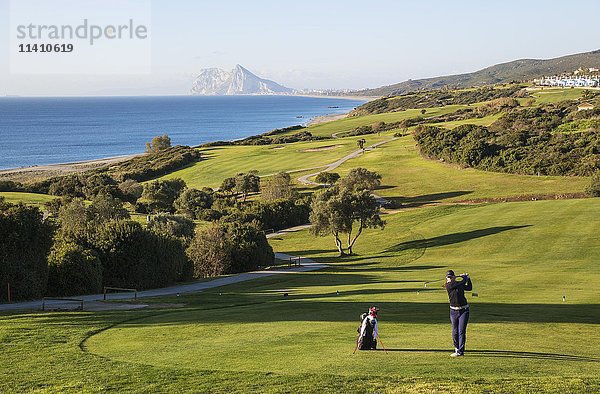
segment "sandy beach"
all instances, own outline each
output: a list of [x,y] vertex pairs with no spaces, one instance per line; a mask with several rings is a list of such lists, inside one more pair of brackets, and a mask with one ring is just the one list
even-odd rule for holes
[[0,179],[7,178],[17,181],[26,180],[30,180],[38,178],[46,178],[80,172],[98,168],[122,162],[144,154],[144,153],[135,154],[120,156],[89,160],[76,162],[42,165],[38,165],[0,170]]

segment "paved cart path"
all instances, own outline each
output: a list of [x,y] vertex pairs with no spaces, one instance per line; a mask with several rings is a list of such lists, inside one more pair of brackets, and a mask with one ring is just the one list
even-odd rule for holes
[[[140,291],[137,294],[137,298],[172,296],[179,294],[203,292],[205,290],[275,275],[292,274],[300,272],[305,272],[317,270],[326,267],[327,265],[319,263],[307,258],[288,255],[281,253],[275,253],[275,257],[280,260],[287,260],[294,259],[294,262],[299,261],[300,266],[295,266],[288,268],[275,268],[231,275],[219,277],[212,280],[189,283],[162,288]],[[102,294],[66,297],[64,298],[79,299],[84,301],[84,310],[127,309],[133,309],[146,307],[148,305],[140,304],[128,304],[124,305],[119,303],[112,305],[108,303],[102,303],[104,295]],[[32,310],[41,309],[42,300],[36,300],[32,301],[18,302],[8,304],[6,303],[0,304],[0,311],[23,310]],[[110,293],[109,300],[130,300],[133,296],[131,292],[123,293]],[[281,235],[285,232],[281,232],[276,235]]]

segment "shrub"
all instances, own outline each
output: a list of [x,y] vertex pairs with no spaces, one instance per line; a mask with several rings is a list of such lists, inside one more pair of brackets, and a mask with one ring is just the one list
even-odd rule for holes
[[586,190],[587,194],[593,197],[600,197],[600,170],[597,170],[592,176],[590,180],[590,183]]
[[194,189],[186,189],[175,201],[173,205],[176,210],[176,212],[187,216],[193,219],[199,218],[201,212],[212,207],[213,201],[213,193],[206,191]]
[[187,244],[190,239],[194,236],[194,231],[195,225],[193,221],[179,215],[159,214],[151,217],[147,227],[149,230],[159,235],[176,238],[181,240],[183,244]]
[[102,266],[95,252],[72,243],[57,243],[50,254],[49,259],[49,273],[47,294],[53,296],[69,296],[74,295],[100,293],[102,289]]
[[134,204],[141,197],[143,190],[143,186],[136,181],[131,179],[127,179],[119,184],[118,187],[122,194],[125,200]]
[[263,265],[272,264],[274,257],[273,251],[264,234],[255,225],[236,222],[232,223],[225,223],[217,222],[197,232],[186,253],[194,265],[194,277],[199,278],[225,274],[243,272],[256,269]]
[[18,182],[17,182],[10,180],[0,180],[0,192],[9,192],[22,191],[23,185]]
[[52,244],[53,227],[48,223],[42,220],[42,215],[38,208],[19,205],[4,204],[0,204],[0,269],[0,299],[7,300],[7,286],[9,282],[13,299],[32,299],[42,297],[46,291],[48,272],[47,258]]
[[261,186],[261,198],[267,201],[272,201],[280,199],[293,199],[297,197],[298,193],[293,188],[291,182],[291,176],[287,173],[281,172],[266,179]]
[[340,178],[340,176],[338,173],[330,172],[325,172],[325,171],[320,173],[315,177],[315,181],[322,184],[331,185],[335,184]]
[[158,153],[172,147],[171,146],[171,140],[169,136],[165,134],[166,135],[158,136],[154,137],[151,142],[146,143],[146,153]]
[[174,202],[180,195],[185,188],[185,182],[180,179],[171,179],[167,180],[158,180],[145,184],[141,198],[139,202],[145,204],[149,212],[153,212],[157,213],[162,212],[174,212],[174,207],[173,206]]
[[142,289],[161,287],[173,284],[177,280],[182,280],[189,271],[187,258],[179,240],[143,229],[139,223],[125,220],[110,221],[100,226],[94,238],[94,247],[100,258],[103,268],[103,282],[104,286],[127,287]]

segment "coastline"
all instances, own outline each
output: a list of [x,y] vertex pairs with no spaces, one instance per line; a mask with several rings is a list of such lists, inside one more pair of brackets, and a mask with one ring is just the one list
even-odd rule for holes
[[[0,179],[11,179],[37,177],[45,178],[54,176],[58,176],[90,170],[126,161],[136,157],[144,155],[146,153],[140,152],[125,155],[104,157],[77,161],[35,165],[19,167],[0,169]],[[303,125],[307,127],[341,119],[347,117],[350,111],[343,113],[335,113],[323,115],[319,115],[309,119]],[[304,95],[289,95],[291,96],[317,98],[340,99],[350,100],[371,101],[377,97],[349,96]],[[269,132],[267,130],[260,134]],[[234,141],[234,139],[226,141]]]
[[313,118],[306,123],[307,126],[310,126],[325,123],[332,121],[339,120],[347,117],[349,113],[348,111],[348,113],[340,114],[333,114],[317,116]]
[[47,175],[49,173],[59,175],[80,172],[103,167],[108,165],[120,163],[145,154],[146,153],[137,153],[127,155],[107,157],[73,162],[37,165],[7,169],[0,169],[0,179],[12,175],[20,174],[25,175],[43,174]]

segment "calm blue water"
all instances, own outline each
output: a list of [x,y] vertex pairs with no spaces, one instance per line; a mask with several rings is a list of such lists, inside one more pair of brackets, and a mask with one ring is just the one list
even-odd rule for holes
[[273,129],[305,123],[314,116],[347,112],[363,102],[341,99],[280,96],[243,96],[213,97],[170,96],[160,97],[0,98],[0,169],[78,161],[143,152],[146,142],[156,135],[169,134],[174,145],[195,145],[210,141],[235,139],[257,134]]

